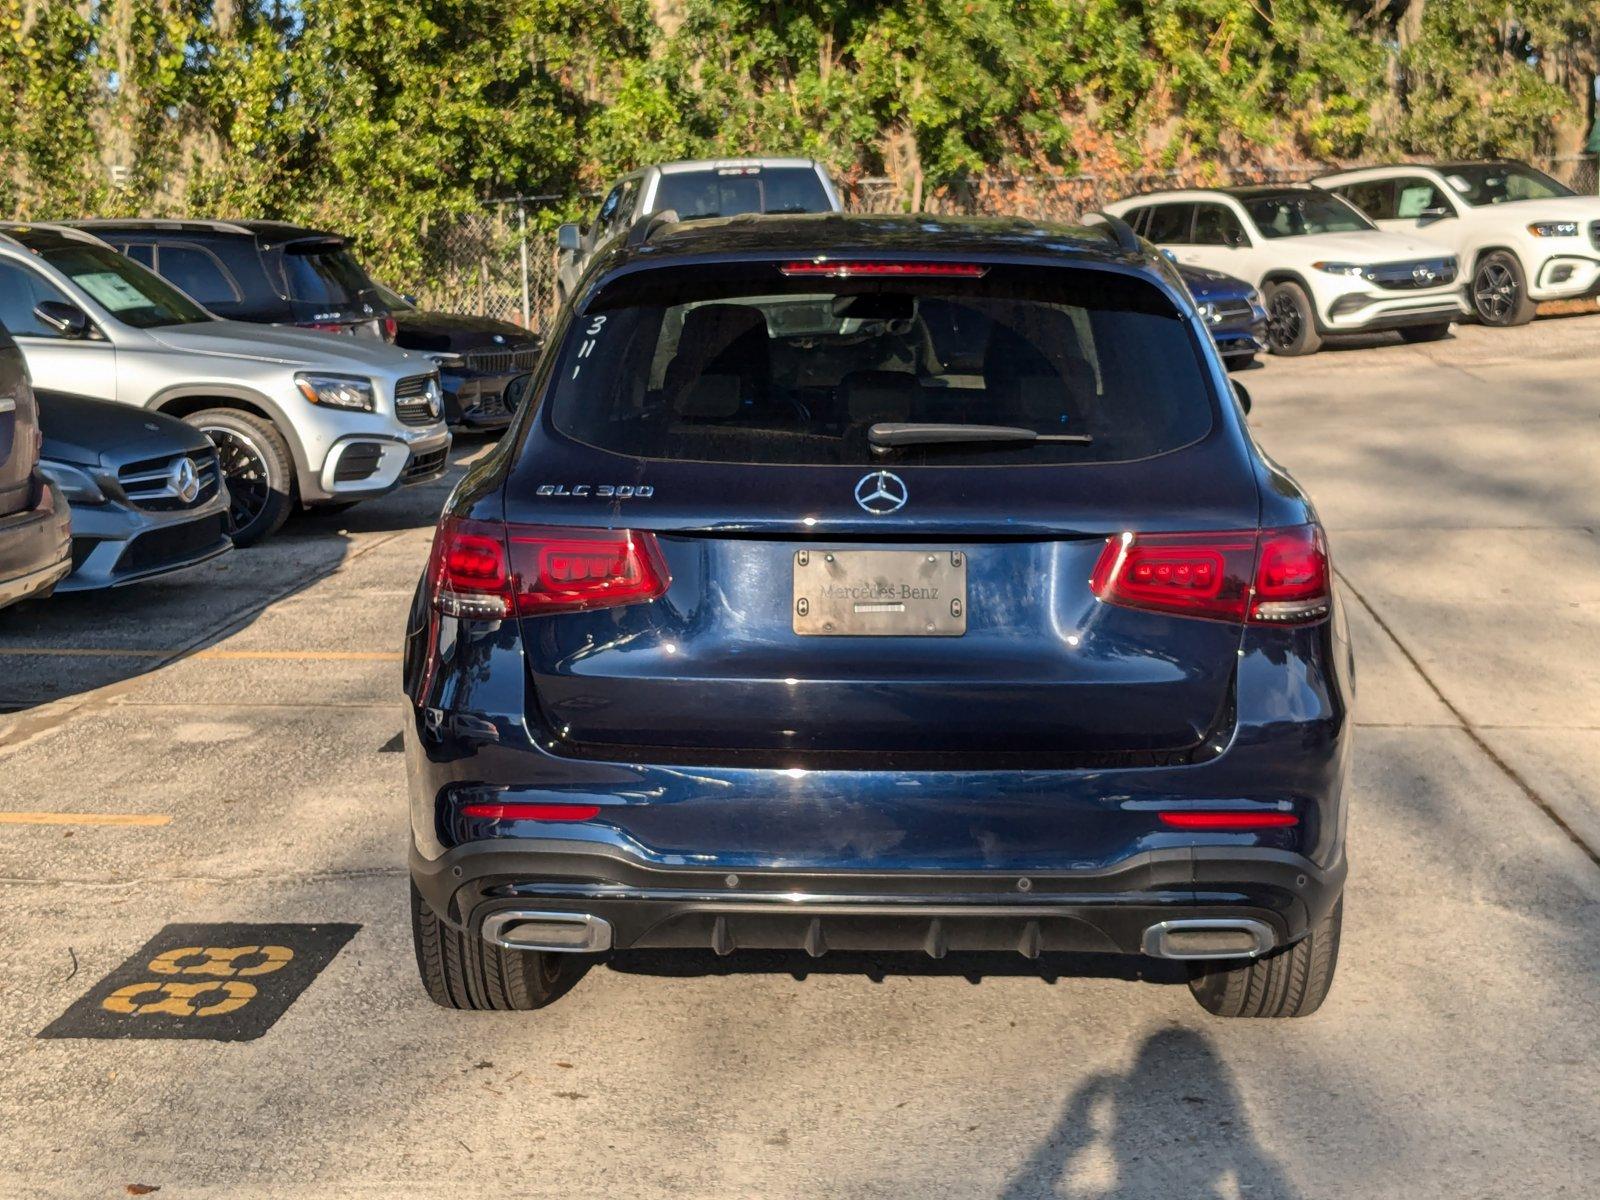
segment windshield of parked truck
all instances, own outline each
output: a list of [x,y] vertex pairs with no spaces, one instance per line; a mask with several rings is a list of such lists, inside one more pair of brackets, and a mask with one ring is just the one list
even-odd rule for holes
[[138,328],[150,328],[213,321],[212,315],[182,292],[146,268],[106,246],[72,241],[60,243],[38,252],[44,260],[71,280],[112,316],[126,324]]

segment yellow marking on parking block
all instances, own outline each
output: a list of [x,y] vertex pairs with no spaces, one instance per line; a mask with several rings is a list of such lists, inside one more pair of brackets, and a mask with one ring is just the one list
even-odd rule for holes
[[22,824],[63,825],[74,824],[108,826],[163,826],[170,823],[171,817],[166,814],[124,814],[45,812],[12,812],[0,811],[0,824]]
[[[306,651],[284,650],[226,650],[213,648],[196,652],[186,657],[213,660],[355,661],[398,662],[403,656],[397,651]],[[181,651],[172,649],[22,647],[18,648],[0,648],[0,657],[131,657],[158,658],[180,655]]]
[[[258,994],[254,985],[230,980],[218,980],[198,983],[163,983],[144,981],[119,988],[101,1002],[106,1011],[122,1015],[216,1016],[239,1010]],[[214,992],[223,992],[222,998],[198,1005],[195,1001]]]
[[[157,974],[170,975],[205,975],[218,977],[257,976],[279,970],[293,958],[293,951],[287,947],[275,945],[252,946],[234,947],[182,947],[166,951],[149,962],[148,969]],[[242,967],[236,965],[236,959],[259,956],[262,962]],[[203,958],[200,963],[186,963],[182,960],[195,957]]]

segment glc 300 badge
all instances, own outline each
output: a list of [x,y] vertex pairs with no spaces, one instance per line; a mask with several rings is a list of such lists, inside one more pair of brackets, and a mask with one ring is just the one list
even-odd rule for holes
[[654,490],[653,486],[643,485],[542,484],[538,486],[536,494],[541,497],[637,499],[652,498]]

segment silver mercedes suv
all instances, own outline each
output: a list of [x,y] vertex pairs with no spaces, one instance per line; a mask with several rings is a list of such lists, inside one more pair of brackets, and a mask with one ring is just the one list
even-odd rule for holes
[[235,544],[248,545],[276,531],[296,505],[338,507],[440,476],[446,468],[451,438],[445,425],[439,378],[432,360],[376,341],[223,320],[153,273],[87,233],[59,225],[0,224],[0,318],[22,348],[36,387],[131,404],[173,415],[206,432],[216,445],[231,498]]

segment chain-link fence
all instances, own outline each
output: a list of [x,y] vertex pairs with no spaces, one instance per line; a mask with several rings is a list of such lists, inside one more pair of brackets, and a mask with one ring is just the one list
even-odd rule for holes
[[492,202],[479,211],[427,219],[421,230],[422,272],[410,285],[422,307],[430,309],[487,316],[540,330],[555,310],[555,235],[539,232],[535,217],[559,197],[539,196]]
[[[495,201],[480,211],[431,220],[421,230],[425,269],[413,286],[424,307],[494,317],[540,330],[557,309],[555,234],[541,231],[535,216],[560,198],[541,196]],[[1116,199],[1147,191],[1184,187],[1299,182],[1335,168],[1327,164],[1302,162],[1135,173],[977,177],[923,193],[920,211],[944,215],[1009,215],[1044,221],[1074,221]],[[841,180],[841,192],[850,211],[870,213],[910,212],[914,191],[897,179],[868,177]],[[1600,194],[1600,178],[1595,154],[1537,159],[1534,164],[1582,194]]]

